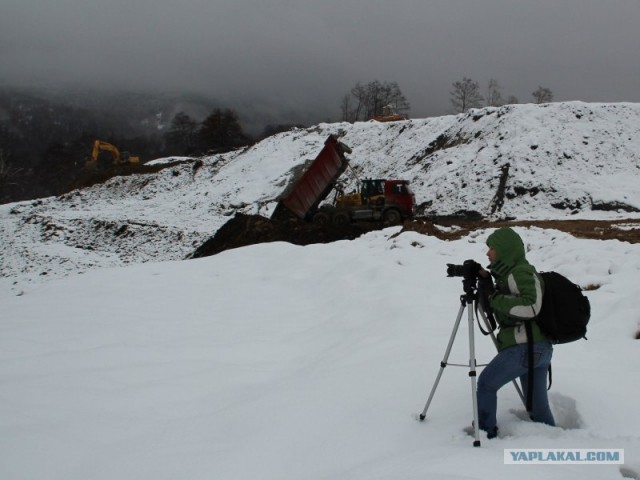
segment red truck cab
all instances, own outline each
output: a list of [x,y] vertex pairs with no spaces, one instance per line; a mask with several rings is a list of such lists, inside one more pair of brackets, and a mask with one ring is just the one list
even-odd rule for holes
[[411,189],[408,181],[404,180],[384,180],[384,193],[387,204],[396,205],[404,218],[415,216],[416,206],[415,196]]

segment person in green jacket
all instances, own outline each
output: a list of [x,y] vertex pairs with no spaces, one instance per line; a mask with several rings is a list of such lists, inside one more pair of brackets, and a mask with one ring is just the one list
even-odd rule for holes
[[[519,377],[526,398],[528,391],[528,373],[529,361],[526,322],[530,323],[533,340],[533,389],[530,415],[532,420],[554,426],[555,421],[549,406],[546,384],[547,372],[552,356],[552,344],[541,332],[534,319],[540,311],[544,286],[535,268],[526,260],[525,249],[522,239],[513,229],[504,227],[496,230],[487,238],[489,269],[496,282],[495,289],[491,295],[489,302],[499,327],[497,338],[498,344],[498,353],[494,358],[483,370],[478,379],[477,396],[478,404],[479,428],[487,433],[488,438],[496,438],[498,430],[496,415],[497,407],[497,392],[501,387]],[[481,283],[490,279],[489,272],[483,269],[479,273]]]

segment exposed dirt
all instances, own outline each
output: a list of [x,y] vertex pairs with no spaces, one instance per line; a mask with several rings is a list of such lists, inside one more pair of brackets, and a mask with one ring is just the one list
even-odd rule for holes
[[367,232],[382,228],[378,224],[367,222],[360,222],[344,226],[320,225],[296,220],[282,221],[274,221],[261,216],[255,215],[236,214],[216,232],[216,234],[199,247],[193,254],[191,258],[199,258],[213,255],[229,249],[260,243],[283,241],[298,245],[306,245],[318,243],[328,243],[340,240],[352,240]]
[[[259,243],[283,241],[298,245],[305,245],[319,243],[328,243],[340,240],[352,240],[367,232],[385,227],[381,223],[361,222],[343,226],[320,225],[297,221],[276,222],[262,216],[237,214],[219,229],[214,236],[205,242],[192,254],[192,258],[211,256],[226,250]],[[415,219],[404,223],[402,231],[414,231],[427,235],[431,235],[444,240],[454,240],[467,235],[474,230],[507,226],[539,227],[546,229],[554,229],[566,232],[578,238],[601,239],[615,239],[632,243],[640,243],[640,219],[605,221],[575,220],[513,221],[490,222],[486,221],[456,219]]]
[[[608,220],[555,220],[523,221],[500,221],[496,222],[482,221],[471,221],[455,219],[438,220],[434,221],[423,219],[417,219],[404,224],[403,231],[416,231],[447,240],[457,239],[467,235],[474,230],[507,226],[537,227],[545,229],[556,229],[570,234],[578,238],[597,239],[614,239],[631,243],[640,243],[640,219]],[[447,227],[442,229],[437,227]]]

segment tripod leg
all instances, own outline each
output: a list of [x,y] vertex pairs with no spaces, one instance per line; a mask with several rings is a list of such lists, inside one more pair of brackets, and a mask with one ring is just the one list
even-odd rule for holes
[[469,375],[471,382],[472,399],[474,422],[474,433],[475,439],[473,445],[477,447],[481,446],[479,430],[479,421],[477,397],[477,382],[474,333],[474,323],[473,308],[468,308],[469,350],[470,354],[469,363]]
[[456,335],[465,307],[465,303],[461,303],[461,304],[445,353],[437,376],[425,406],[421,415],[420,416],[420,420],[422,421],[426,418],[426,414],[435,393],[437,387],[447,363]]

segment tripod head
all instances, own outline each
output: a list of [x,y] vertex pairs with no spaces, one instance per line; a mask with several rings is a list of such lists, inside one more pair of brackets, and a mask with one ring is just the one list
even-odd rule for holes
[[471,303],[477,299],[477,277],[472,278],[464,278],[462,282],[463,284],[464,295],[460,296],[468,303]]

